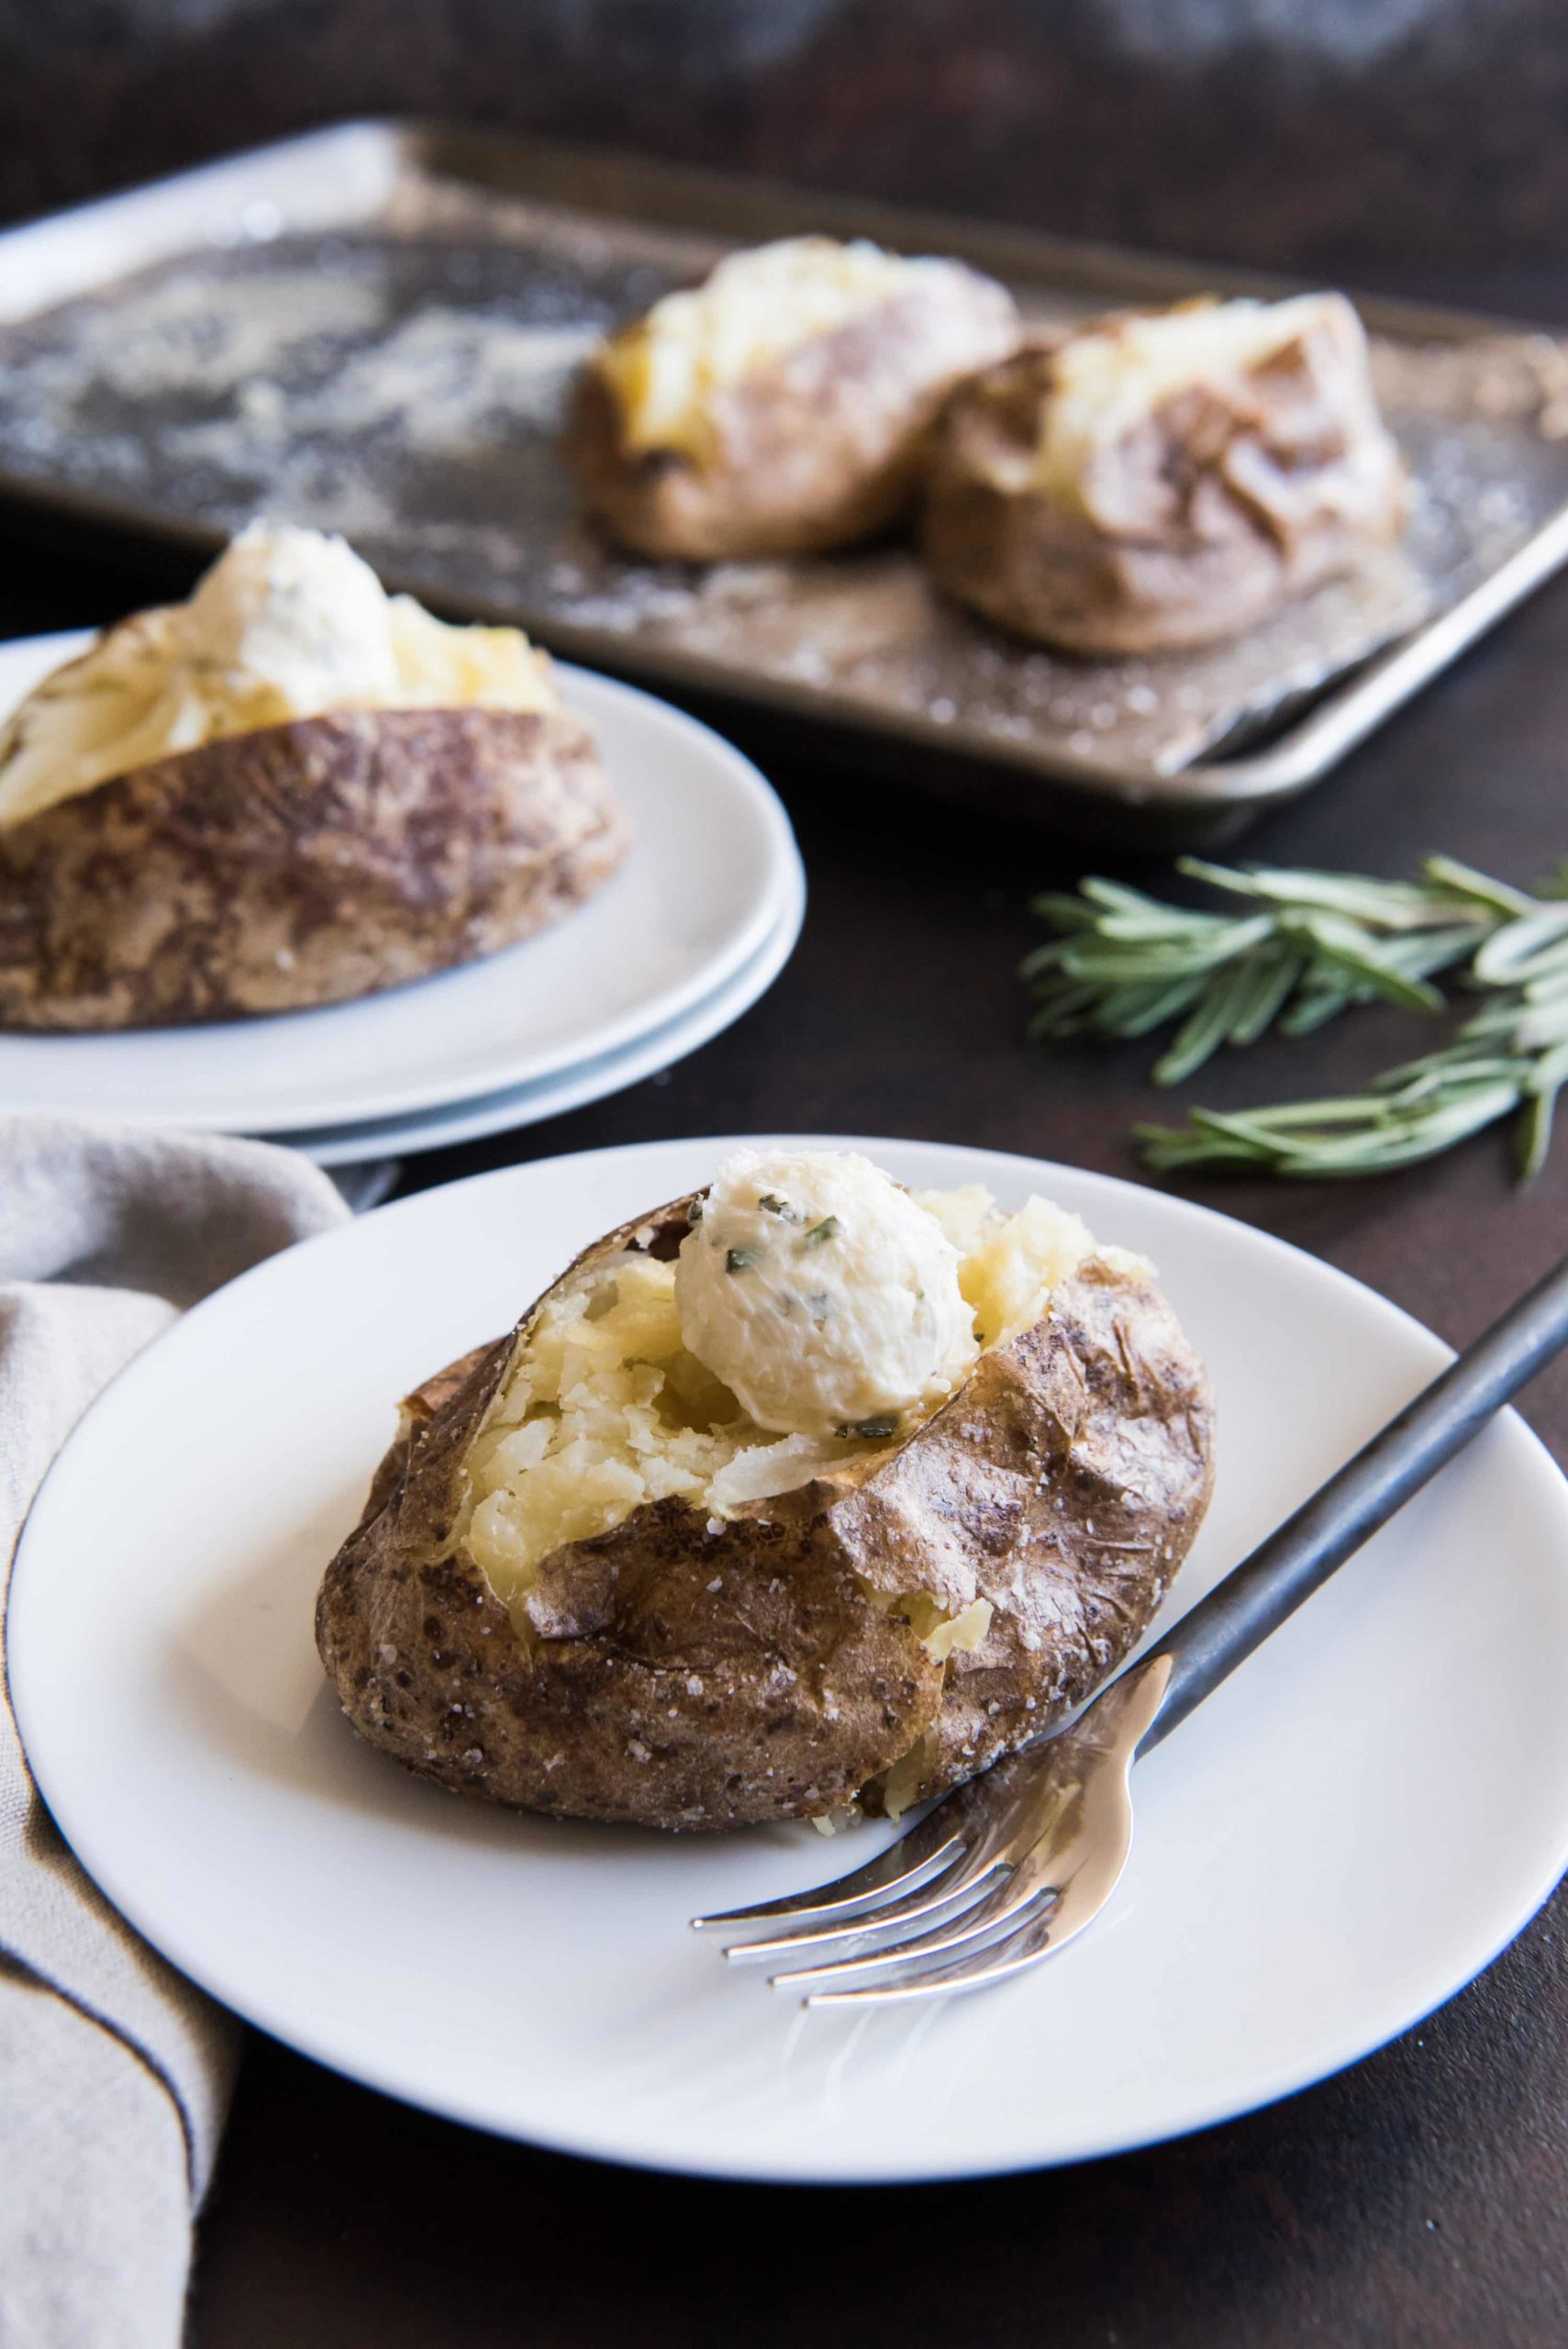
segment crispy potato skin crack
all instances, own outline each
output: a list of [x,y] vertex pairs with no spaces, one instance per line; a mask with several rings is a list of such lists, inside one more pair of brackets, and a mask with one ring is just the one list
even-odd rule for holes
[[1193,384],[1162,400],[1139,425],[1093,455],[1071,504],[1031,481],[1032,461],[1055,395],[1057,353],[1065,338],[1039,338],[957,388],[930,436],[923,528],[926,562],[945,591],[996,624],[1025,637],[1088,655],[1149,654],[1243,634],[1285,602],[1399,537],[1409,504],[1404,464],[1363,388],[1364,351],[1350,306],[1343,304],[1231,384]]
[[478,709],[360,711],[306,718],[212,741],[109,780],[0,831],[0,1028],[106,1031],[282,1011],[361,996],[495,952],[568,913],[617,868],[629,837],[584,720],[563,709],[532,713]]
[[[983,1356],[949,1402],[861,1478],[830,1475],[712,1523],[678,1498],[645,1504],[609,1531],[554,1551],[515,1614],[498,1601],[461,1541],[463,1458],[530,1322],[439,1375],[408,1401],[398,1439],[378,1469],[361,1522],[328,1566],[317,1604],[317,1642],[350,1722],[370,1742],[444,1786],[534,1810],[679,1830],[711,1830],[838,1809],[925,1740],[916,1801],[959,1783],[1065,1715],[1117,1667],[1152,1615],[1198,1530],[1212,1486],[1213,1412],[1206,1375],[1163,1300],[1147,1281],[1093,1256],[1054,1293],[1049,1319]],[[896,1602],[926,1592],[950,1615],[981,1597],[994,1609],[984,1643],[939,1664]],[[610,1234],[578,1261],[645,1244],[667,1255],[687,1227],[684,1199]]]

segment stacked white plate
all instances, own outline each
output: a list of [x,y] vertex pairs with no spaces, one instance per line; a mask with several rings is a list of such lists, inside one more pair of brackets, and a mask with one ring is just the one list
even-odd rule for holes
[[[756,767],[709,729],[645,693],[561,663],[562,696],[594,721],[608,772],[631,823],[634,841],[619,872],[582,908],[539,937],[461,970],[356,1002],[280,1017],[98,1036],[0,1033],[0,1107],[90,1110],[167,1126],[274,1137],[328,1166],[415,1152],[541,1120],[622,1089],[686,1055],[736,1020],[771,984],[792,952],[805,914],[805,875],[784,808]],[[43,675],[92,640],[84,630],[0,644],[0,719]]]

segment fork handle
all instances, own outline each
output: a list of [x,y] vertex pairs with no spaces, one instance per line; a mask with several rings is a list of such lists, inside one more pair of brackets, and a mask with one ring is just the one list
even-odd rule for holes
[[1176,1726],[1451,1458],[1547,1363],[1568,1345],[1568,1260],[1563,1261],[1418,1396],[1287,1520],[1192,1609],[1151,1653],[1171,1658],[1173,1669],[1164,1702],[1138,1750],[1146,1753]]

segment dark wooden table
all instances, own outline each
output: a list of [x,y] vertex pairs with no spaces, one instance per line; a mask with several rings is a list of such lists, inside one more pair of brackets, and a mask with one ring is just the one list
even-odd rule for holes
[[[988,2349],[1221,2349],[1420,2343],[1422,2349],[1556,2349],[1568,2336],[1568,1900],[1561,1894],[1503,1958],[1430,2021],[1345,2075],[1273,2109],[1171,2146],[1086,2167],[955,2188],[787,2193],[641,2176],[499,2143],[388,2102],[251,2033],[215,2192],[201,2230],[192,2332],[196,2349],[893,2349],[909,2342]],[[1146,1052],[1045,1055],[1025,1049],[1015,963],[1035,936],[1026,897],[1086,869],[1080,852],[856,780],[818,762],[770,760],[766,737],[753,745],[790,807],[810,874],[811,907],[797,954],[770,995],[728,1033],[662,1076],[573,1117],[407,1163],[406,1190],[512,1162],[628,1140],[752,1129],[842,1130],[962,1141],[1131,1174],[1127,1129],[1158,1104],[1145,1084]],[[1435,846],[1522,883],[1568,852],[1568,582],[1549,588],[1307,800],[1248,839],[1251,853],[1400,874]],[[1502,1141],[1487,1138],[1421,1171],[1343,1187],[1212,1184],[1195,1194],[1340,1264],[1461,1344],[1568,1245],[1568,1136],[1531,1191],[1513,1187]],[[1346,1087],[1409,1049],[1400,1020],[1368,1012],[1306,1045],[1259,1048],[1205,1075],[1202,1097],[1233,1103]],[[131,598],[103,570],[11,557],[0,585],[0,633],[104,617]],[[1568,1365],[1540,1381],[1527,1410],[1568,1461]],[[1568,312],[1568,272],[1542,299]]]

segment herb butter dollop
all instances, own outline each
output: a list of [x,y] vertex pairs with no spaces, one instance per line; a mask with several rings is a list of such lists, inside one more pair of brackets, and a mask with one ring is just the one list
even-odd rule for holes
[[857,1152],[742,1151],[725,1160],[678,1254],[674,1291],[684,1346],[733,1393],[755,1424],[773,1432],[815,1436],[893,1436],[906,1411],[929,1409],[960,1383],[978,1354],[973,1312],[959,1287],[959,1253],[932,1214]]

